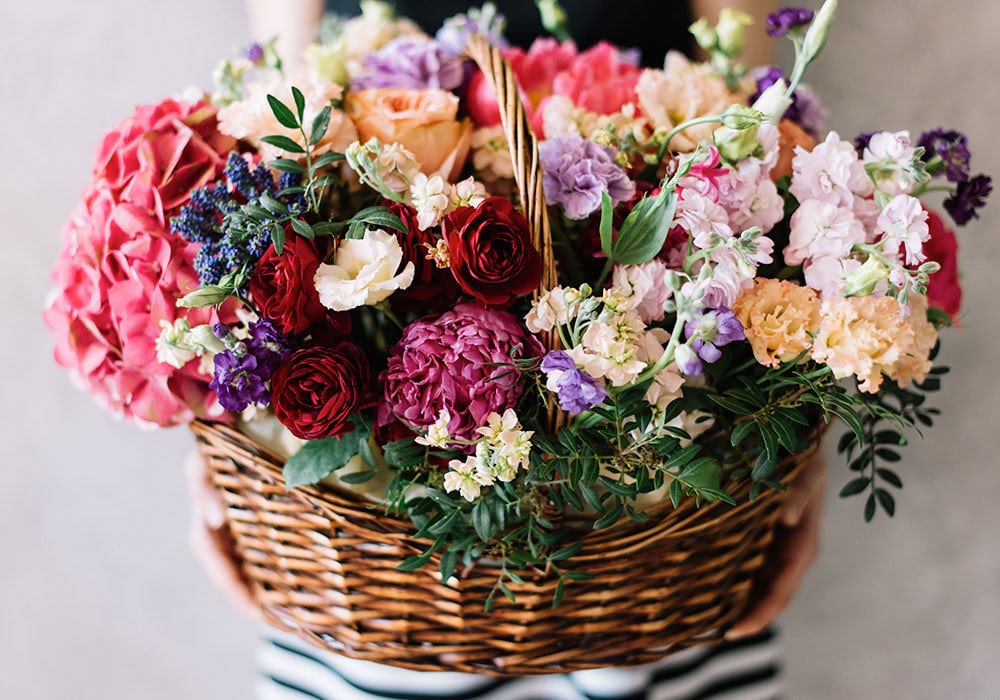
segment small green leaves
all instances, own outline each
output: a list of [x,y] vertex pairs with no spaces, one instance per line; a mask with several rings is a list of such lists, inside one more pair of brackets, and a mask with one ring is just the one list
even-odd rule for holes
[[303,147],[289,137],[281,135],[270,135],[261,137],[261,141],[276,148],[290,153],[303,154],[306,152]]
[[[286,462],[283,472],[287,490],[298,486],[314,484],[325,478],[332,472],[343,467],[355,456],[359,454],[361,442],[367,442],[369,434],[368,429],[359,421],[355,421],[356,429],[339,438],[332,437],[306,442],[301,449]],[[349,483],[349,479],[343,479]]]
[[[294,113],[273,95],[267,94],[267,100],[273,114],[279,123],[283,126],[290,129],[298,129],[300,124]],[[297,101],[302,98],[301,92],[293,87],[293,94]]]
[[328,104],[316,115],[312,122],[310,131],[309,146],[312,147],[317,145],[325,135],[329,125],[331,113],[331,109]]

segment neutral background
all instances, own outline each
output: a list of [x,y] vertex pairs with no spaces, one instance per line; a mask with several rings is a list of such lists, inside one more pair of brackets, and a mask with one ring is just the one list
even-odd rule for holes
[[[215,61],[243,45],[246,32],[240,0],[177,0],[171,3],[57,0],[47,3],[4,0],[0,16],[0,112],[3,273],[0,277],[0,423],[3,433],[3,476],[0,488],[0,620],[0,697],[58,699],[247,699],[252,692],[254,627],[228,608],[197,567],[186,547],[187,504],[180,462],[193,443],[185,430],[145,433],[113,421],[73,389],[51,359],[52,340],[39,319],[61,226],[87,178],[98,138],[137,104],[180,92],[188,84],[208,85]],[[834,494],[847,479],[846,467],[833,456],[822,555],[784,619],[790,698],[1000,698],[1000,506],[1000,422],[996,414],[998,322],[995,281],[1000,262],[1000,200],[961,235],[967,301],[962,330],[948,332],[941,360],[954,368],[937,403],[945,413],[928,440],[907,450],[897,518],[864,525],[860,500],[840,501]],[[1000,118],[1000,93],[996,77],[1000,3],[967,0],[896,3],[844,0],[827,51],[809,77],[835,112],[831,125],[847,137],[875,128],[923,130],[941,125],[969,133],[976,168],[1000,175],[1000,141],[992,127]]]

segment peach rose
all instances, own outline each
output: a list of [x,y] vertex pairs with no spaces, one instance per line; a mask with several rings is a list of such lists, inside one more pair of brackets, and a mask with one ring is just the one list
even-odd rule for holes
[[398,143],[412,153],[421,166],[421,171],[429,176],[440,175],[453,183],[464,165],[471,144],[472,124],[468,119],[457,120],[459,100],[454,94],[443,90],[421,89],[382,88],[349,93],[344,107],[355,124],[362,141],[375,137],[383,143]]

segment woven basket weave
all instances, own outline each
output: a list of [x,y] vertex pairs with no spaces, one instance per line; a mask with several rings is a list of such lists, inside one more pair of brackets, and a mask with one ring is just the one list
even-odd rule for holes
[[[490,613],[483,608],[499,574],[487,561],[442,582],[435,559],[415,572],[396,571],[399,562],[426,549],[429,543],[413,539],[414,527],[407,521],[388,516],[378,506],[321,486],[285,490],[280,459],[236,430],[221,424],[196,422],[191,425],[212,480],[222,494],[235,549],[265,620],[316,645],[351,657],[418,670],[475,672],[496,675],[525,675],[647,663],[693,644],[717,639],[745,610],[755,576],[764,565],[783,495],[770,489],[748,504],[747,486],[733,494],[740,507],[716,503],[697,508],[689,497],[675,510],[668,502],[650,509],[648,523],[623,522],[606,530],[581,532],[582,551],[564,562],[564,570],[593,573],[593,580],[569,583],[561,606],[551,608],[558,578],[543,571],[523,572],[524,584],[510,584],[516,603],[498,595]],[[545,263],[544,290],[557,284],[535,143],[516,92],[513,75],[499,53],[476,37],[467,50],[494,85],[510,145],[521,203]],[[822,430],[814,429],[809,450],[781,462],[775,476],[787,483],[812,458]],[[550,423],[557,425],[560,413],[553,411]]]

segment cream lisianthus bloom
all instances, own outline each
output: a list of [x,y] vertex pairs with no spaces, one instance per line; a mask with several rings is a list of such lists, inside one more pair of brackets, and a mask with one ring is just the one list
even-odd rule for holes
[[384,300],[398,289],[407,289],[414,279],[414,265],[409,261],[397,275],[403,256],[402,250],[396,238],[391,234],[378,229],[367,229],[361,239],[345,239],[338,245],[334,264],[321,264],[313,279],[323,305],[334,311],[345,311],[365,305],[374,305]]

